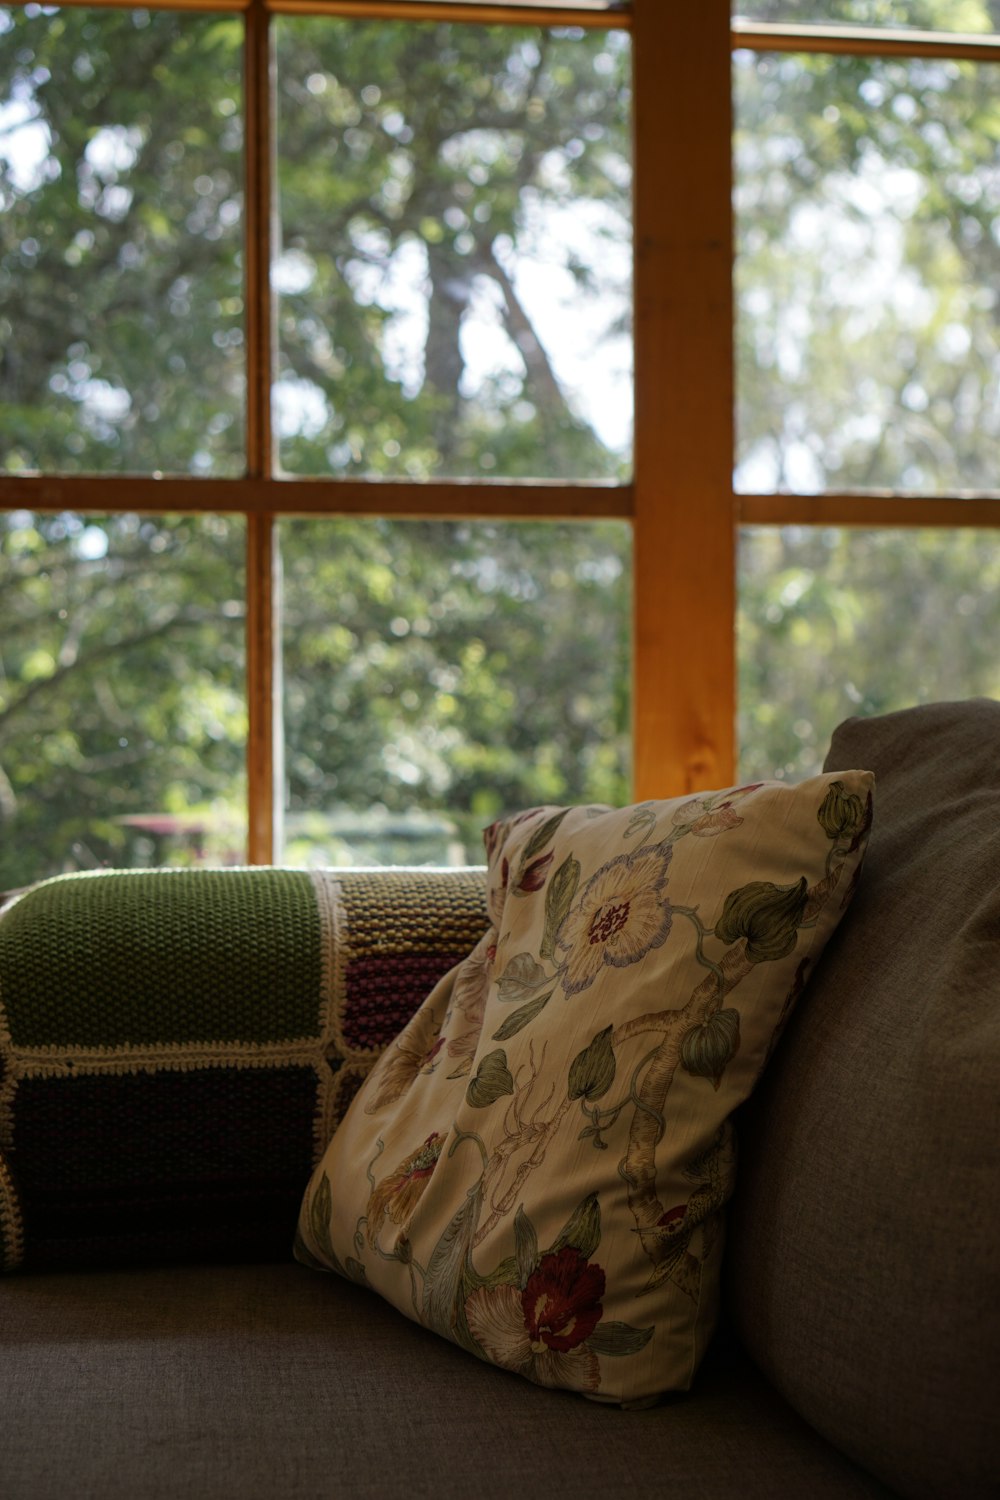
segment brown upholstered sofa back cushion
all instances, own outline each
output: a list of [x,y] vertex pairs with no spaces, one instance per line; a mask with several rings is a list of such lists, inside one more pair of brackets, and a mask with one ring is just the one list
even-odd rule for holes
[[877,773],[877,813],[864,875],[850,912],[830,944],[746,1117],[729,1255],[731,1312],[754,1358],[798,1410],[823,1434],[907,1497],[1000,1495],[1000,1270],[1000,728],[1000,702],[976,700],[922,707],[870,720],[849,720],[835,735],[826,770],[866,765]]

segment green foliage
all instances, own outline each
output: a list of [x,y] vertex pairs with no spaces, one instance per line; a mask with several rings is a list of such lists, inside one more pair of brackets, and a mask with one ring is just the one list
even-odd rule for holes
[[[314,411],[285,434],[280,456],[287,471],[306,474],[337,472],[601,478],[624,474],[628,460],[601,443],[553,366],[554,356],[534,330],[520,274],[538,263],[560,264],[574,291],[577,315],[595,297],[612,335],[627,325],[627,269],[616,278],[608,266],[629,240],[628,52],[619,34],[423,23],[411,26],[291,17],[277,25],[278,169],[283,257],[278,266],[280,379],[311,394]],[[491,371],[470,355],[470,343],[482,345],[492,322],[505,332],[504,351]],[[415,317],[427,319],[420,349],[407,329]],[[587,238],[583,229],[591,217],[599,227]]]
[[403,522],[368,520],[282,522],[282,608],[289,835],[304,812],[378,806],[397,815],[419,804],[448,815],[467,859],[483,860],[480,829],[500,814],[526,805],[577,798],[619,802],[627,793],[628,682],[628,549],[625,529],[610,522],[583,528],[565,523]]
[[[628,460],[600,440],[533,333],[519,285],[520,262],[554,254],[581,297],[598,305],[610,283],[593,246],[628,244],[628,53],[621,37],[541,30],[282,19],[276,23],[280,237],[277,271],[280,460],[289,472],[617,476]],[[0,462],[8,470],[239,473],[243,460],[241,29],[238,19],[141,11],[25,10],[0,10]],[[478,830],[499,812],[535,801],[626,795],[628,547],[626,528],[365,522],[290,523],[281,528],[289,859],[482,857]],[[242,527],[212,520],[47,517],[18,512],[4,521],[0,613],[0,888],[66,867],[240,855],[243,823]],[[491,305],[504,358],[468,374],[471,308]],[[598,214],[588,241],[544,231],[545,217],[571,204]],[[618,281],[607,305],[613,339],[628,306]],[[427,327],[400,357],[400,321]],[[424,841],[412,840],[418,808],[432,815]],[[399,308],[404,263],[420,270]]]
[[[242,743],[246,733],[243,630],[243,523],[213,516],[149,518],[126,515],[80,517],[9,512],[0,521],[0,889],[63,870],[174,859],[240,857],[244,842]],[[174,819],[185,836],[179,845],[163,846],[161,832]],[[154,816],[140,826],[124,820]]]
[[[620,478],[628,472],[627,443],[610,444],[543,319],[552,287],[594,338],[588,365],[610,369],[628,332],[629,48],[621,33],[277,17],[277,446],[282,469],[300,475]],[[241,25],[235,16],[28,6],[0,10],[0,463],[6,471],[239,474],[245,466]],[[764,53],[737,58],[739,482],[745,489],[902,488],[925,493],[996,488],[1000,210],[995,167],[1000,131],[996,68],[967,63]],[[478,829],[501,813],[534,803],[627,798],[629,551],[625,527],[368,520],[283,523],[282,631],[289,859],[480,856]],[[18,510],[0,519],[0,889],[58,870],[102,864],[243,856],[243,525],[215,517],[43,516]],[[748,531],[741,548],[740,646],[742,771],[749,777],[809,775],[839,718],[936,697],[999,692],[1000,549],[989,533],[797,531]],[[1000,0],[823,0],[810,19],[983,31],[1000,26]],[[752,15],[779,20],[791,7],[760,0]],[[426,843],[411,840],[417,809],[428,815]]]
[[243,374],[240,245],[242,207],[241,28],[237,20],[146,12],[26,9],[0,11],[0,101],[5,129],[0,138],[0,451],[4,469],[21,470],[238,473],[243,467]]
[[[1000,124],[996,66],[932,59],[742,53],[737,58],[738,487],[750,491],[892,490],[931,495],[997,490],[1000,367],[996,290],[1000,283],[1000,192],[996,171]],[[1000,693],[995,646],[1000,623],[1000,547],[993,532],[786,529],[749,529],[740,549],[740,743],[742,776],[799,778],[819,770],[833,728],[847,715],[876,713],[931,699]],[[821,0],[804,17],[786,3],[754,4],[750,13],[763,20],[807,19],[983,32],[1000,27],[1000,6],[978,0],[897,4],[894,0]]]
[[[282,523],[286,769],[291,836],[308,813],[375,807],[398,816],[419,805],[447,816],[469,861],[483,860],[480,830],[499,815],[529,805],[578,799],[619,802],[627,798],[629,575],[627,533],[621,525],[453,523],[339,520]],[[310,858],[305,840],[296,853]]]
[[953,60],[741,53],[736,67],[738,207],[738,486],[750,490],[894,489],[929,495],[995,487],[1000,414],[995,398],[1000,362],[995,316],[1000,272],[1000,186],[996,173],[1000,118],[995,66]]
[[743,536],[740,554],[740,719],[741,775],[749,781],[771,776],[797,780],[820,769],[833,729],[847,716],[880,714],[923,702],[980,695],[1000,698],[1000,536],[990,531],[750,528]]
[[[405,862],[453,857],[482,861],[481,829],[501,812],[544,801],[625,799],[628,731],[627,548],[622,527],[370,521],[291,522],[282,524],[284,697],[289,860],[313,863],[390,858]],[[0,525],[0,890],[42,874],[84,866],[243,857],[243,523],[217,517],[47,516],[11,511]],[[438,815],[427,842],[414,844],[420,808]]]

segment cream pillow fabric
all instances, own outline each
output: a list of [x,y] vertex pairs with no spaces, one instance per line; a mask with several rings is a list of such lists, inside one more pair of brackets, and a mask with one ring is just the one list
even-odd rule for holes
[[486,830],[491,927],[469,957],[441,981],[368,1077],[312,1177],[299,1220],[298,1258],[368,1285],[414,1319],[482,1358],[540,1383],[627,1404],[688,1387],[716,1322],[723,1207],[733,1188],[736,1150],[729,1115],[751,1090],[810,969],[851,899],[871,821],[873,776],[846,771],[795,785],[765,784],[617,810],[596,806],[534,809]]

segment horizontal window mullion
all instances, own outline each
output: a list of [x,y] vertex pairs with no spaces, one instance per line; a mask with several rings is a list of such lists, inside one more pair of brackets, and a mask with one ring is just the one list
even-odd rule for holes
[[825,494],[819,495],[736,495],[738,525],[841,526],[859,528],[934,527],[1000,527],[1000,496],[905,496],[897,494]]
[[416,22],[420,20],[542,26],[569,26],[593,28],[630,29],[631,17],[629,10],[602,9],[585,5],[571,6],[523,4],[477,3],[473,0],[262,0],[266,10],[276,14],[325,15],[361,19],[384,19]]
[[[243,479],[155,478],[127,476],[78,476],[0,475],[0,509],[17,509],[155,513],[200,512],[295,515],[365,515],[421,518],[550,519],[629,519],[634,512],[633,485],[477,481],[413,482],[402,480]],[[1000,526],[1000,495],[954,495],[924,496],[884,493],[736,494],[736,517],[739,524],[882,526]]]
[[371,515],[421,518],[566,519],[627,519],[632,515],[633,493],[631,485],[572,484],[523,481],[515,483],[325,480],[156,478],[113,475],[81,476],[0,475],[0,509],[61,510],[112,512],[204,512],[297,515]]
[[[432,20],[465,21],[482,24],[517,24],[521,25],[629,29],[632,21],[630,10],[604,9],[584,3],[569,5],[478,3],[474,0],[145,0],[140,8],[136,0],[58,0],[61,6],[95,9],[131,9],[234,13],[260,9],[275,14],[323,14],[367,19]],[[33,0],[5,0],[15,8],[30,4]]]
[[[141,6],[137,0],[59,0],[59,8],[81,8],[90,9],[172,11],[223,13],[237,13],[247,11],[256,0],[144,0]],[[23,8],[33,0],[5,0],[5,5],[15,8]]]
[[831,25],[787,25],[783,23],[736,20],[732,26],[731,43],[733,50],[839,53],[858,55],[955,58],[985,62],[1000,62],[1000,36],[989,34],[944,33],[898,28],[855,27]]

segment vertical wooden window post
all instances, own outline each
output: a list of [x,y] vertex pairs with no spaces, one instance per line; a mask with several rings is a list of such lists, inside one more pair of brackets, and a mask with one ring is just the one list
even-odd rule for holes
[[[245,112],[245,281],[247,356],[247,478],[261,480],[271,476],[270,388],[272,347],[270,290],[272,115],[270,76],[269,18],[262,0],[252,0],[245,14],[244,108]],[[251,864],[268,864],[274,860],[275,792],[275,590],[274,515],[266,509],[247,513],[246,621],[248,718],[247,761],[248,805],[248,859]]]
[[634,792],[638,799],[730,784],[734,778],[734,707],[735,701],[732,311],[731,108],[728,0],[703,0],[697,7],[669,7],[660,0],[634,0],[635,134],[635,332],[636,388],[634,555],[635,623],[634,646]]

